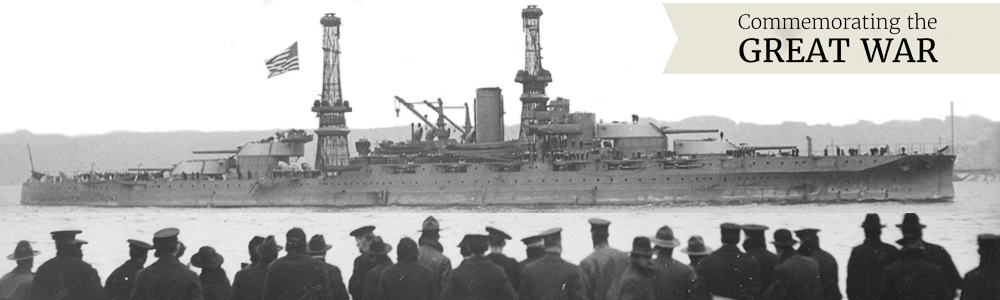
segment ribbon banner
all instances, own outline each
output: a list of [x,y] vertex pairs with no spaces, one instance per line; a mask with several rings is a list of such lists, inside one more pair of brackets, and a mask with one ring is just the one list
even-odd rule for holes
[[1000,74],[1000,4],[663,4],[677,37],[677,41],[663,74]]

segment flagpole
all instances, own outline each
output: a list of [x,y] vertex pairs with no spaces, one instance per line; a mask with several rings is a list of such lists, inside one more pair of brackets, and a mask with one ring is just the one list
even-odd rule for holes
[[955,126],[954,105],[954,101],[950,101],[951,119],[951,145],[952,153],[954,156],[956,152],[955,145]]
[[36,171],[35,170],[35,167],[34,167],[32,154],[30,148],[30,144],[26,144],[28,153],[29,155],[29,160],[31,167],[32,172]]

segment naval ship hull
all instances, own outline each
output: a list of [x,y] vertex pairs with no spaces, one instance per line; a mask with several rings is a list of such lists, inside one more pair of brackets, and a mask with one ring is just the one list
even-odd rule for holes
[[572,205],[704,204],[845,202],[894,200],[909,201],[950,201],[955,196],[951,179],[955,155],[899,155],[894,156],[751,157],[737,158],[726,157],[689,159],[683,162],[651,160],[626,164],[605,162],[562,162],[579,166],[573,170],[556,171],[554,166],[561,163],[523,163],[518,171],[502,172],[486,163],[463,164],[463,172],[445,172],[449,165],[424,164],[407,166],[412,173],[397,173],[399,165],[363,165],[360,169],[325,178],[290,178],[245,180],[191,180],[64,182],[27,182],[22,185],[22,205],[204,207],[311,206],[347,207],[356,206],[393,206]]

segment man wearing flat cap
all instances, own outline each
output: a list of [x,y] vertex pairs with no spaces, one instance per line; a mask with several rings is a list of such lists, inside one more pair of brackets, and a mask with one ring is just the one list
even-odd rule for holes
[[178,260],[176,255],[179,251],[179,245],[178,236],[180,231],[175,228],[166,228],[155,233],[153,238],[154,256],[159,259],[137,273],[136,274],[130,299],[157,300],[172,300],[203,299],[202,289],[198,275]]
[[365,274],[364,300],[378,300],[378,296],[380,291],[380,283],[382,275],[386,269],[393,266],[393,263],[390,257],[388,256],[392,249],[391,245],[384,242],[381,237],[376,237],[369,247],[369,252],[375,259],[376,265]]
[[528,265],[522,274],[524,278],[524,285],[521,300],[576,300],[587,299],[584,276],[580,267],[561,259],[562,246],[561,241],[561,228],[552,228],[539,234],[543,240],[546,253],[543,257]]
[[763,290],[759,263],[752,257],[742,252],[737,246],[740,241],[741,226],[730,223],[720,224],[722,247],[703,259],[696,268],[696,272],[710,294],[715,296],[736,299],[759,299]]
[[818,262],[811,258],[799,255],[794,249],[794,245],[798,243],[792,236],[791,232],[785,229],[775,230],[773,243],[778,253],[780,262],[774,269],[774,282],[765,290],[764,299],[772,300],[793,299],[799,300],[816,299],[822,299],[822,288],[820,280],[820,271]]
[[591,234],[594,251],[580,262],[580,267],[583,273],[588,298],[592,300],[604,300],[608,299],[611,286],[618,281],[629,267],[631,263],[628,255],[623,252],[609,246],[608,240],[609,236],[609,227],[612,222],[602,219],[594,218],[587,221],[591,224]]
[[980,264],[977,268],[967,273],[965,277],[964,284],[961,295],[961,300],[996,300],[1000,295],[1000,235],[990,234],[982,234],[977,237],[977,241],[979,246]]
[[443,290],[446,281],[452,269],[452,265],[450,259],[443,254],[443,247],[439,241],[441,228],[439,221],[432,216],[428,216],[422,223],[421,235],[418,240],[418,263],[432,270],[436,274],[440,281],[439,290]]
[[766,289],[773,281],[773,271],[778,262],[778,258],[776,254],[769,251],[768,252],[765,233],[769,228],[767,226],[754,224],[745,224],[741,226],[746,237],[743,242],[743,248],[747,254],[757,260],[761,268],[762,287]]
[[349,235],[355,238],[360,254],[354,261],[353,270],[352,275],[348,282],[348,290],[352,299],[362,299],[364,296],[364,283],[365,275],[375,264],[375,258],[369,254],[369,247],[375,237],[374,233],[375,227],[370,225],[358,228],[350,232]]
[[489,237],[485,235],[466,235],[463,239],[472,256],[451,272],[451,275],[446,282],[441,299],[480,299],[485,300],[489,299],[504,300],[510,299],[515,300],[519,298],[503,269],[492,263],[484,256],[488,248]]
[[515,290],[520,292],[521,286],[521,267],[515,259],[505,256],[502,252],[507,240],[512,239],[508,234],[496,228],[487,226],[486,231],[488,232],[490,252],[486,257],[493,263],[503,268]]
[[314,299],[333,300],[333,290],[326,272],[326,268],[324,263],[311,257],[307,251],[306,233],[301,229],[296,227],[289,230],[286,234],[285,250],[288,254],[271,263],[268,268],[263,291],[263,299],[281,300],[286,299]]
[[100,277],[95,269],[81,259],[82,255],[80,248],[86,241],[76,240],[76,235],[83,232],[76,230],[51,232],[52,237],[55,242],[57,251],[56,256],[43,264],[38,268],[32,283],[30,299],[37,300],[64,299],[84,300],[104,298]]
[[801,240],[801,246],[796,251],[801,255],[815,259],[819,265],[820,274],[820,278],[823,290],[823,299],[830,300],[838,300],[843,298],[839,286],[839,268],[835,258],[831,254],[820,248],[818,233],[820,229],[808,228],[795,231],[795,235]]
[[906,213],[901,224],[895,225],[901,230],[904,237],[911,237],[920,241],[923,246],[925,258],[927,261],[940,267],[946,278],[950,292],[950,297],[954,298],[956,294],[956,290],[962,288],[962,278],[957,269],[948,251],[943,247],[935,244],[929,243],[922,238],[922,230],[927,226],[920,223],[918,215],[914,213]]
[[542,257],[545,255],[544,244],[542,238],[538,236],[532,236],[521,239],[526,248],[526,259],[522,260],[519,264],[522,270],[529,264]]
[[650,238],[656,258],[652,261],[659,269],[660,275],[657,276],[657,293],[660,299],[704,299],[708,297],[707,291],[704,288],[693,267],[684,264],[672,258],[672,255],[675,248],[681,245],[680,241],[676,239],[672,230],[669,226],[663,226],[657,231],[656,235]]
[[230,290],[230,300],[258,300],[262,299],[264,285],[266,280],[267,270],[269,266],[277,257],[283,247],[278,245],[273,235],[266,237],[255,249],[259,259],[257,263],[237,272]]
[[33,264],[33,258],[42,252],[33,250],[29,241],[21,241],[16,245],[14,253],[7,256],[7,260],[13,260],[17,262],[17,267],[9,273],[5,274],[0,280],[0,299],[9,300],[27,300],[29,295],[34,275],[31,271]]
[[895,247],[881,241],[882,228],[886,227],[881,223],[879,214],[867,214],[861,226],[865,234],[865,239],[863,243],[852,250],[847,267],[846,289],[848,300],[875,300],[878,295],[881,276],[884,269],[898,260],[899,250]]
[[925,250],[923,242],[914,236],[909,236],[897,241],[902,247],[900,251],[900,260],[884,270],[880,287],[880,294],[879,299],[934,300],[946,300],[955,299],[951,295],[946,278],[940,267],[925,260]]
[[333,290],[335,300],[348,300],[349,296],[342,277],[342,272],[338,267],[327,262],[325,258],[327,253],[332,247],[325,242],[325,237],[320,234],[315,234],[310,240],[308,246],[308,251],[314,258],[324,262]]
[[153,249],[152,245],[135,239],[128,239],[130,259],[116,269],[108,276],[104,289],[104,293],[109,300],[126,300],[130,298],[135,276],[143,268],[148,256],[148,252]]

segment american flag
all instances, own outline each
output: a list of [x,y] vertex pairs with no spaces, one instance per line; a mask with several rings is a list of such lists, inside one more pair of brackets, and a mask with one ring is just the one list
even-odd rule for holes
[[275,56],[265,61],[266,65],[270,73],[268,77],[269,78],[294,70],[299,70],[299,64],[297,46],[297,42],[292,44],[292,45]]

